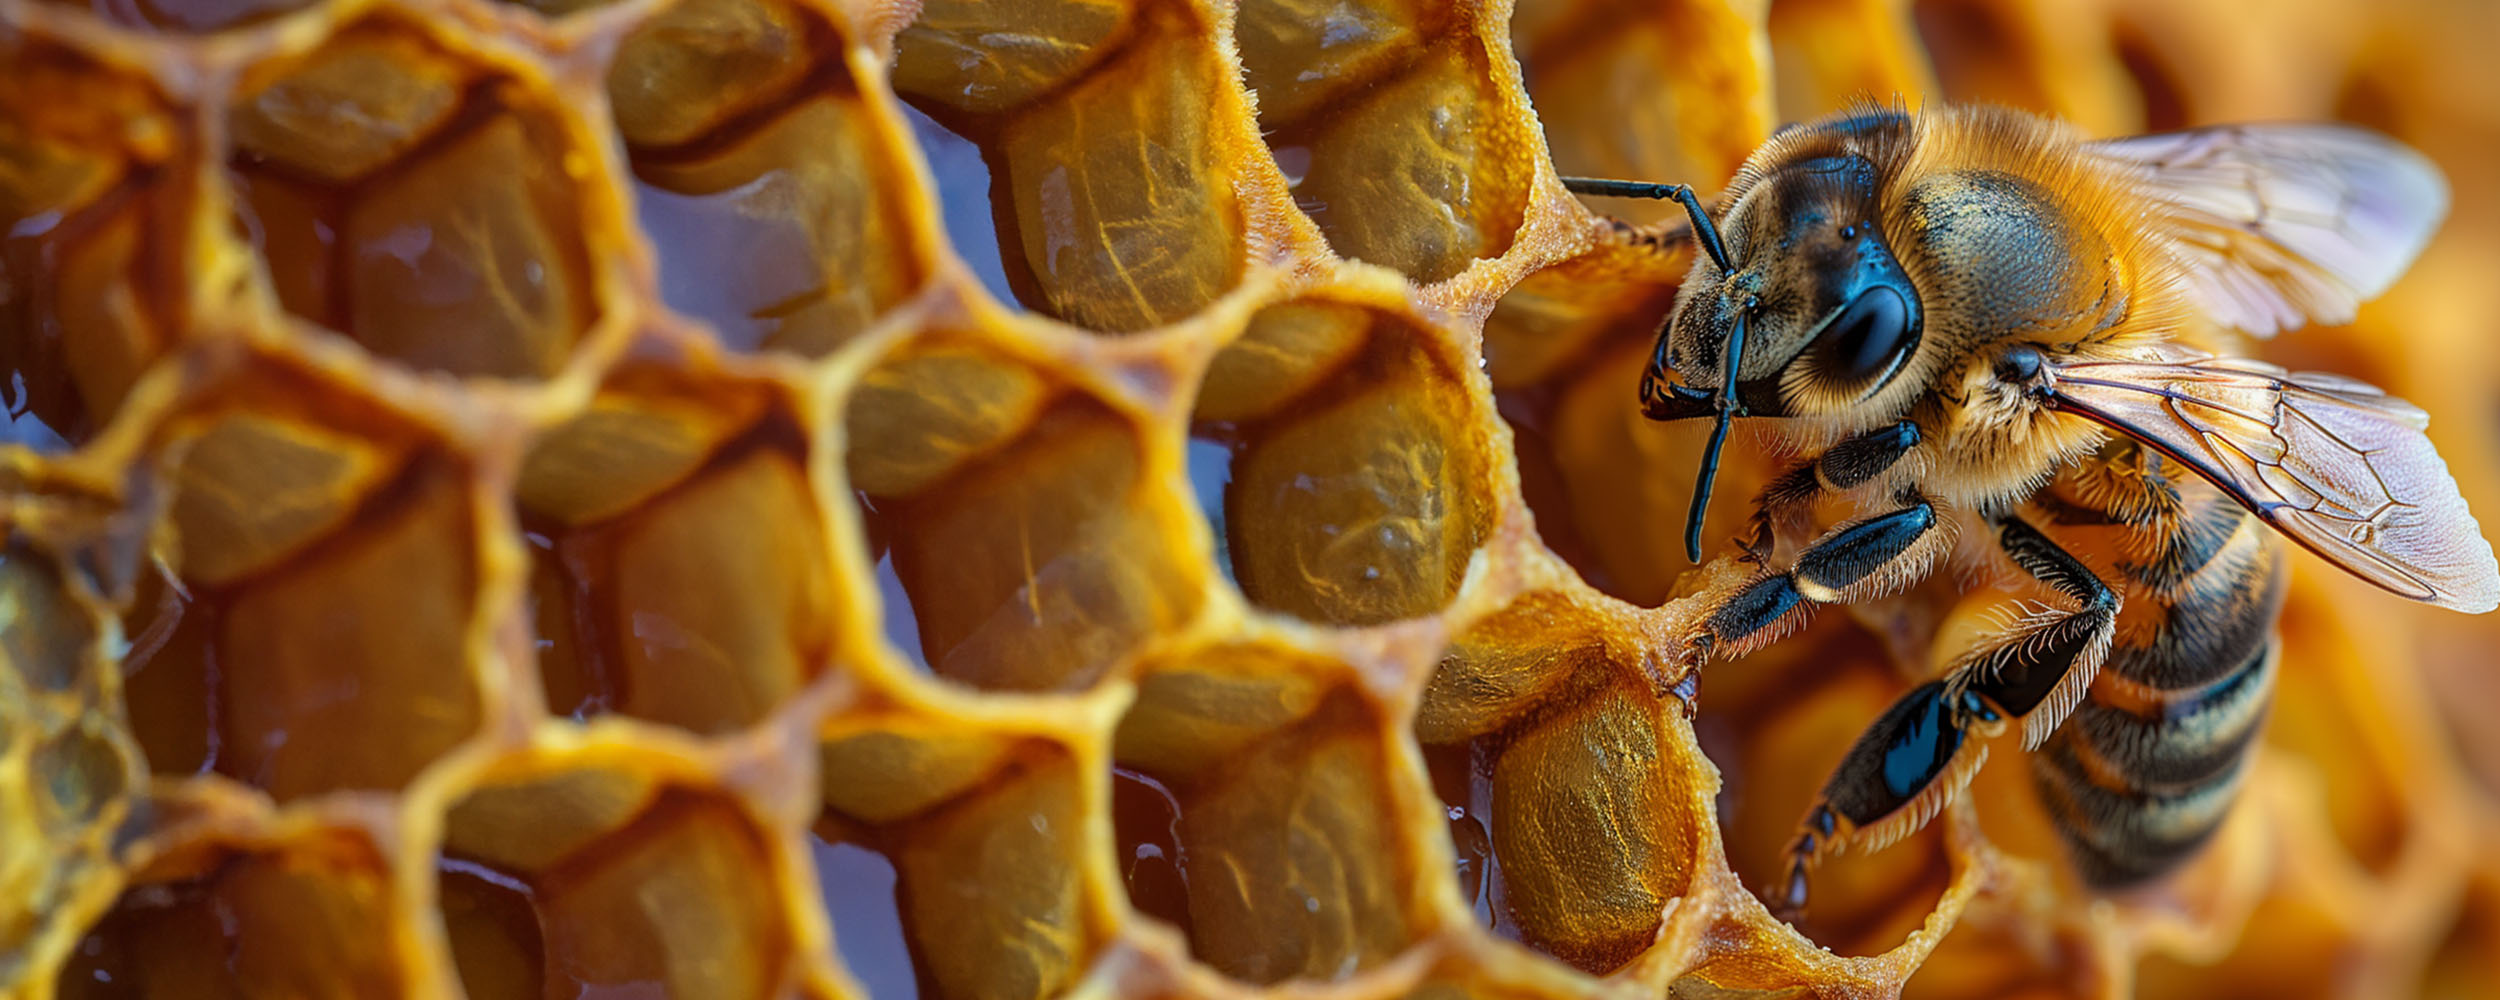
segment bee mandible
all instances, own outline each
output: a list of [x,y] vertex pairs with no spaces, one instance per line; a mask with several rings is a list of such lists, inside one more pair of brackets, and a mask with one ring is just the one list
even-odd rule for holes
[[2035,589],[2048,600],[2007,604],[2002,628],[1939,655],[1944,671],[1898,699],[1855,741],[1800,824],[1773,905],[1793,915],[1805,906],[1810,868],[1849,844],[1873,851],[1922,827],[1969,784],[1992,736],[2018,724],[2039,794],[2084,882],[2107,891],[2155,880],[2189,859],[2223,821],[2271,696],[2288,537],[2347,571],[2406,598],[2479,614],[2500,604],[2500,566],[2425,433],[2424,412],[2351,378],[2289,371],[2231,353],[2240,336],[2345,321],[2409,267],[2446,210],[2447,185],[2427,159],[2374,132],[2323,124],[2242,124],[2093,142],[2052,120],[1994,107],[1958,106],[1916,112],[1865,106],[1779,132],[1747,160],[1710,213],[1688,186],[1565,178],[1578,194],[1677,199],[1699,247],[1639,388],[1651,420],[1715,419],[1696,484],[1685,544],[1695,562],[1719,450],[1734,418],[1771,418],[1773,434],[1805,455],[1763,488],[1738,555],[1761,568],[1709,593],[1693,644],[1707,655],[1736,657],[1776,640],[1817,605],[1867,602],[1900,592],[1950,560],[1988,583]]

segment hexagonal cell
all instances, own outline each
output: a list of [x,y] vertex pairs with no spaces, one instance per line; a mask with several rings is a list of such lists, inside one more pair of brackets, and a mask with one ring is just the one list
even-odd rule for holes
[[[1514,21],[1513,46],[1558,174],[1684,183],[1708,194],[1724,182],[1762,134],[1763,126],[1728,90],[1751,67],[1732,64],[1750,49],[1752,28],[1737,11],[1718,4],[1675,3],[1644,5],[1600,2],[1565,5],[1550,17]],[[1587,203],[1601,214],[1645,222],[1682,218],[1674,202],[1588,198]]]
[[153,771],[169,775],[214,771],[259,786],[282,800],[335,789],[394,789],[477,728],[481,711],[471,652],[482,647],[471,469],[447,446],[367,397],[354,396],[301,370],[268,366],[227,379],[163,429],[171,540],[130,612],[124,691]]
[[919,285],[920,242],[903,214],[906,168],[875,122],[843,59],[843,42],[817,14],[781,0],[677,0],[623,39],[607,76],[611,104],[637,180],[640,221],[658,255],[661,296],[672,308],[703,320],[731,348],[822,355],[852,337]]
[[533,560],[532,610],[539,636],[539,672],[550,711],[580,718],[612,711],[711,733],[756,723],[823,669],[832,655],[836,601],[823,518],[808,480],[809,442],[778,388],[638,363],[618,370],[584,411],[540,436],[524,460],[516,495]]
[[62,997],[72,1000],[175,995],[399,997],[416,974],[408,929],[397,926],[388,863],[376,846],[359,832],[319,829],[264,846],[208,847],[171,862],[172,871],[143,873],[104,919],[80,940],[55,985]]
[[1442,606],[1457,590],[1472,554],[1489,531],[1492,505],[1473,403],[1459,379],[1430,346],[1432,335],[1404,317],[1343,303],[1309,300],[1265,308],[1212,363],[1198,392],[1191,471],[1202,503],[1229,555],[1227,566],[1249,600],[1264,607],[1329,624],[1373,624],[1426,614]]
[[1227,80],[1198,6],[1167,0],[1131,5],[1082,0],[1034,4],[932,3],[898,39],[895,85],[928,119],[982,147],[992,179],[991,194],[1007,280],[1024,305],[1081,326],[1108,332],[1141,330],[1186,316],[1233,287],[1242,272],[1245,221],[1233,195],[1222,90]]
[[[1719,768],[1725,787],[1719,815],[1729,865],[1747,886],[1764,896],[1785,877],[1786,850],[1802,818],[1850,746],[1911,683],[1884,655],[1882,641],[1840,615],[1823,615],[1803,632],[1745,658],[1712,666],[1695,724],[1702,748]],[[1943,895],[1952,874],[1940,819],[1916,835],[1872,854],[1854,849],[1828,859],[1813,872],[1811,904],[1799,930],[1818,944],[1846,956],[1877,955],[1896,947],[1924,923]],[[1983,770],[1982,779],[2019,796],[2028,776],[2015,746],[2006,743]]]
[[0,950],[21,980],[51,971],[71,939],[98,916],[123,874],[115,859],[115,833],[128,816],[133,792],[144,787],[144,775],[110,695],[108,651],[101,641],[106,609],[38,546],[11,530],[0,556],[0,673],[0,790],[0,884],[8,887],[11,915],[0,922]]
[[823,746],[825,812],[813,831],[819,883],[842,960],[875,1000],[901,998],[1042,1000],[1063,993],[1080,978],[1110,933],[1100,900],[1088,897],[1082,852],[1089,839],[1080,774],[1067,751],[1051,743],[905,719],[843,722]]
[[[1486,357],[1504,359],[1495,373],[1498,409],[1513,431],[1513,456],[1540,538],[1593,586],[1633,604],[1654,608],[1669,598],[1679,577],[1694,566],[1685,556],[1683,538],[1709,422],[1655,423],[1641,414],[1637,386],[1651,359],[1667,289],[1618,277],[1599,283],[1621,297],[1621,312],[1602,305],[1593,313],[1579,313],[1559,291],[1569,274],[1547,286],[1533,277],[1505,298],[1486,328]],[[1726,441],[1703,537],[1705,561],[1726,549],[1744,530],[1760,488],[1780,467],[1765,436],[1740,428]],[[1557,358],[1548,337],[1579,341],[1583,346]],[[1600,289],[1591,297],[1602,304],[1609,293]]]
[[581,766],[510,777],[477,788],[455,803],[446,817],[437,871],[440,911],[461,982],[471,997],[598,994],[656,989],[660,995],[735,998],[787,995],[798,973],[798,961],[768,834],[745,809],[718,791],[662,779],[644,771]]
[[0,382],[0,444],[61,451],[90,439],[114,414],[137,379],[184,329],[185,217],[195,203],[193,174],[182,161],[196,155],[186,118],[168,107],[152,87],[56,46],[13,33],[0,38],[0,63],[10,67],[11,83],[0,96],[0,147],[9,150],[10,165],[0,177],[0,290]]
[[1138,911],[1179,927],[1197,958],[1234,977],[1260,986],[1295,979],[1335,980],[1368,969],[1398,952],[1429,923],[1401,823],[1422,793],[1400,780],[1386,745],[1393,738],[1378,708],[1364,698],[1341,668],[1280,647],[1228,645],[1160,663],[1146,673],[1115,737],[1114,857]]
[[[1425,15],[1398,2],[1376,7],[1346,2],[1311,4],[1313,15],[1343,15],[1320,30],[1327,45],[1299,46],[1315,28],[1300,4],[1248,4],[1236,35],[1245,42],[1245,66],[1255,67],[1249,82],[1262,89],[1263,131],[1301,206],[1342,255],[1392,267],[1421,282],[1438,281],[1508,249],[1524,217],[1536,148],[1510,93],[1495,84],[1484,43],[1455,24],[1435,38],[1413,39],[1446,15]],[[1317,76],[1336,68],[1375,73],[1366,84],[1342,91],[1316,86]],[[1280,94],[1276,109],[1265,107],[1269,90]]]
[[914,342],[866,374],[854,390],[846,410],[847,468],[867,513],[868,541],[882,579],[889,639],[941,676],[977,687],[1029,691],[1081,688],[1093,684],[1144,639],[1194,614],[1198,596],[1181,560],[1185,513],[1143,476],[1146,447],[1135,424],[1089,394],[1055,385],[1045,374],[986,349],[941,336]]
[[380,18],[350,26],[301,59],[259,65],[246,75],[228,112],[239,227],[254,247],[285,309],[339,331],[375,353],[420,369],[515,378],[544,377],[559,369],[596,312],[592,256],[584,242],[583,194],[570,172],[580,162],[555,121],[564,111],[521,83],[455,57],[411,26]]
[[1701,855],[1712,792],[1707,762],[1691,753],[1681,702],[1660,696],[1646,677],[1609,658],[1605,649],[1588,641],[1593,632],[1556,597],[1534,595],[1485,620],[1455,643],[1429,683],[1415,729],[1447,813],[1461,893],[1492,929],[1594,974],[1615,970],[1652,945],[1669,902],[1683,895],[1706,861]]

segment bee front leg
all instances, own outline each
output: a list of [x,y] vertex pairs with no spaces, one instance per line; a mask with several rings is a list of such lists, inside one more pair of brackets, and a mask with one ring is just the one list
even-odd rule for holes
[[1757,498],[1745,546],[1749,562],[1766,563],[1779,531],[1794,522],[1810,504],[1827,493],[1844,492],[1863,486],[1896,467],[1922,439],[1916,424],[1905,420],[1842,441],[1814,458],[1796,464],[1771,481]]
[[1781,907],[1791,919],[1805,908],[1808,872],[1821,860],[1852,842],[1876,850],[1920,829],[1959,794],[1986,759],[1982,739],[2001,731],[2009,719],[2023,719],[2027,749],[2045,739],[2068,715],[2096,674],[2109,648],[2119,606],[2118,597],[2082,563],[2024,521],[2010,516],[1997,521],[1998,544],[2017,566],[2079,604],[2072,612],[2043,609],[2020,615],[2008,632],[1959,660],[1945,678],[1923,684],[1898,700],[1858,739],[1829,780],[1791,842]]

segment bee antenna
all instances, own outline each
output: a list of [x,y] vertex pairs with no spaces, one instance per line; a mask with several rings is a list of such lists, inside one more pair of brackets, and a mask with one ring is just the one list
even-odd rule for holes
[[1561,182],[1568,191],[1589,196],[1638,198],[1677,201],[1686,210],[1691,222],[1695,239],[1723,273],[1733,271],[1718,232],[1693,190],[1687,185],[1654,183],[1574,177],[1562,177]]
[[1722,448],[1733,417],[1744,414],[1744,407],[1737,393],[1738,370],[1746,329],[1746,320],[1753,308],[1751,297],[1739,312],[1726,347],[1726,361],[1719,388],[1713,400],[1717,416],[1697,475],[1694,494],[1688,515],[1685,543],[1688,560],[1696,564],[1701,562],[1701,535]]

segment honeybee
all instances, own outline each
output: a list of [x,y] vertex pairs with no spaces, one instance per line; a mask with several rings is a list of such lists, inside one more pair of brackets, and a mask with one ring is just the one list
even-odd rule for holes
[[2018,722],[2039,794],[2085,884],[2110,891],[2157,879],[2193,855],[2224,819],[2271,696],[2288,538],[2399,596],[2478,614],[2500,604],[2500,567],[2425,433],[2424,412],[2348,377],[2295,373],[2229,353],[2238,336],[2346,320],[2409,267],[2446,210],[2447,185],[2427,159],[2376,133],[2330,125],[2253,123],[2092,142],[2054,121],[1998,108],[1859,109],[1781,131],[1745,162],[1711,214],[1687,186],[1566,178],[1577,193],[1679,200],[1699,247],[1639,389],[1649,419],[1716,418],[1699,474],[1685,542],[1695,561],[1718,452],[1733,418],[1774,418],[1773,434],[1806,455],[1765,486],[1735,557],[1760,568],[1704,595],[1696,647],[1729,658],[1774,642],[1818,604],[1865,602],[1901,591],[1949,560],[1987,583],[2036,588],[2051,600],[2009,603],[2002,628],[1934,658],[1946,668],[1893,703],[1848,750],[1800,824],[1772,904],[1792,916],[1804,908],[1810,869],[1848,844],[1874,851],[1922,827],[1968,785],[1992,738]]

